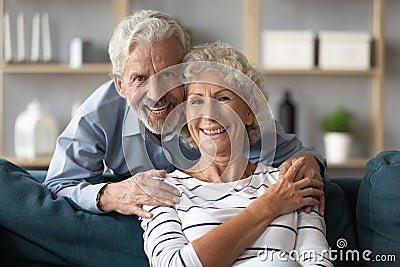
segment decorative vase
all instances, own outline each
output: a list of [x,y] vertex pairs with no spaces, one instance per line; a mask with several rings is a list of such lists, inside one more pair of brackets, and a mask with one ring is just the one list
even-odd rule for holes
[[351,133],[335,132],[329,132],[324,134],[325,155],[328,162],[333,163],[339,163],[343,162],[347,160],[349,155],[352,139]]
[[295,133],[295,129],[296,123],[295,125],[296,108],[291,98],[291,94],[290,91],[286,90],[285,92],[283,101],[280,103],[279,108],[279,121],[282,125],[286,133]]
[[33,160],[38,156],[49,156],[53,154],[58,134],[58,129],[56,121],[50,114],[48,114],[37,100],[34,100],[28,104],[27,108],[19,114],[15,122],[15,157],[23,159]]

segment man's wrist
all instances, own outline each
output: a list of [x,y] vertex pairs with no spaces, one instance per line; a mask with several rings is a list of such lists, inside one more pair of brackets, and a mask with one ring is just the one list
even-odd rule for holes
[[308,157],[312,158],[317,164],[316,167],[318,164],[320,176],[323,177],[325,176],[325,172],[326,168],[324,163],[319,160],[317,156],[316,156],[311,153],[309,153],[305,152],[298,155],[295,157],[302,157],[300,156]]
[[105,189],[108,184],[105,184],[99,191],[96,197],[96,206],[100,211],[105,212],[106,212],[102,207],[101,198],[103,195]]
[[325,172],[326,168],[325,164],[318,159],[318,158],[314,156],[314,158],[318,164],[320,168],[320,173],[321,177],[324,177],[325,176]]

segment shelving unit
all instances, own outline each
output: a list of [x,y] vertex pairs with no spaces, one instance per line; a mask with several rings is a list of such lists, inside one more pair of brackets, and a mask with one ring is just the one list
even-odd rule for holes
[[[341,77],[366,77],[370,80],[369,93],[369,110],[370,144],[368,154],[365,158],[359,159],[353,159],[343,164],[328,164],[332,168],[363,168],[367,159],[383,149],[383,95],[385,66],[384,27],[384,22],[385,0],[369,0],[371,5],[371,21],[370,32],[374,40],[373,53],[375,58],[373,67],[366,71],[347,71],[343,70],[335,71],[330,71],[322,70],[317,67],[312,70],[288,70],[270,69],[266,70],[259,66],[262,71],[268,76],[276,76],[278,79],[293,75],[306,76],[308,80],[314,77],[326,76],[334,78]],[[109,73],[111,65],[107,64],[84,64],[80,69],[71,69],[68,65],[62,64],[5,64],[0,62],[0,111],[4,108],[4,91],[10,88],[4,88],[4,79],[5,75],[46,74],[64,74],[81,75]],[[260,49],[260,15],[261,9],[260,0],[243,0],[243,31],[244,51],[252,63],[258,65]],[[134,1],[128,0],[110,0],[113,4],[113,16],[115,25],[124,17],[130,13]],[[3,155],[2,151],[3,129],[3,116],[0,116],[0,155]],[[50,159],[43,159],[38,160],[39,164],[45,166]],[[4,0],[0,0],[0,12],[4,13]],[[22,166],[35,164],[31,162],[18,162]],[[17,160],[11,156],[10,159],[17,163]],[[1,42],[0,43],[0,51],[2,51]]]
[[74,69],[65,64],[45,63],[36,63],[34,64],[3,64],[0,68],[3,74],[9,74],[96,74],[109,73],[111,70],[111,64],[83,64],[80,68]]
[[244,26],[244,51],[250,61],[260,68],[266,75],[279,75],[283,76],[298,75],[305,75],[314,76],[318,75],[337,76],[365,76],[370,77],[370,86],[369,94],[370,104],[369,108],[370,112],[370,120],[369,124],[371,135],[369,154],[366,159],[353,159],[341,164],[331,164],[328,162],[328,168],[363,168],[368,159],[383,149],[383,99],[385,66],[384,25],[385,0],[370,0],[371,8],[371,21],[370,32],[374,41],[373,52],[375,63],[371,69],[366,71],[348,71],[344,70],[336,71],[327,71],[316,68],[312,70],[267,70],[259,66],[260,22],[260,0],[244,0],[243,10]]
[[[51,157],[38,157],[33,160],[28,160],[18,159],[11,155],[4,155],[3,150],[4,111],[4,96],[5,90],[10,90],[4,86],[4,75],[39,74],[37,75],[57,74],[84,75],[91,74],[105,74],[109,73],[111,69],[111,65],[107,63],[101,64],[83,64],[80,68],[74,69],[70,68],[67,64],[56,63],[14,64],[8,64],[0,61],[0,109],[1,113],[0,120],[0,157],[3,157],[25,168],[36,169],[45,168],[50,164]],[[130,0],[109,0],[112,1],[113,11],[113,18],[114,27],[123,18],[128,15],[130,8]],[[0,0],[0,14],[4,14],[4,4],[5,0]],[[2,46],[3,40],[0,38],[0,51],[4,51]],[[0,35],[2,37],[2,23],[0,23]],[[2,52],[0,52],[0,60],[2,58]]]

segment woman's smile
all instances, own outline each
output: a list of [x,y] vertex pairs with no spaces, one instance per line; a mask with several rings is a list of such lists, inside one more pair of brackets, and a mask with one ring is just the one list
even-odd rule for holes
[[222,128],[210,129],[199,129],[205,134],[211,136],[217,135],[222,133],[226,132],[225,128],[221,127]]

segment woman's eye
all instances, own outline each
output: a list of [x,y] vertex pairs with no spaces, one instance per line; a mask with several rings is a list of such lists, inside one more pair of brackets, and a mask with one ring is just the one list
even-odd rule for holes
[[200,99],[195,99],[190,102],[193,106],[194,105],[202,104],[204,102]]
[[166,72],[161,73],[161,77],[163,78],[167,78],[171,76],[171,73],[166,71]]
[[225,96],[223,97],[218,98],[218,101],[223,102],[229,101],[230,99],[231,98]]

